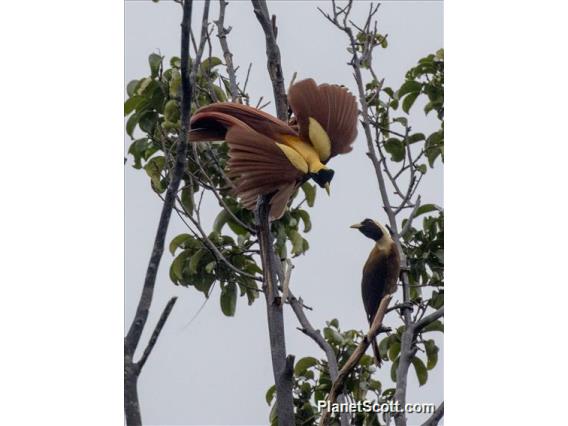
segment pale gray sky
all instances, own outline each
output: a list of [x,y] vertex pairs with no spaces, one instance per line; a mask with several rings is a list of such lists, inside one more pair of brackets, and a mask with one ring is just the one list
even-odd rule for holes
[[[195,290],[175,287],[167,275],[172,257],[166,252],[161,264],[149,324],[152,328],[164,305],[172,295],[179,295],[179,300],[140,378],[140,403],[145,424],[162,425],[249,425],[266,424],[269,409],[263,397],[272,380],[264,302],[261,298],[250,308],[244,299],[239,299],[235,318],[224,317],[219,307],[219,291],[215,290],[201,313],[189,327],[184,328],[203,303],[203,296]],[[367,327],[359,290],[361,270],[372,243],[357,232],[349,229],[349,225],[367,217],[386,220],[379,206],[377,184],[360,135],[351,154],[334,159],[332,167],[336,170],[330,197],[319,191],[316,206],[310,211],[314,228],[307,236],[311,247],[307,255],[297,258],[291,284],[294,292],[315,308],[308,316],[316,328],[322,328],[327,320],[338,318],[343,329]],[[269,3],[270,12],[278,16],[278,38],[287,85],[293,72],[298,72],[298,78],[313,77],[316,81],[344,84],[356,92],[346,53],[346,38],[317,12],[316,7],[329,8],[328,2],[305,1],[301,2],[275,1]],[[386,84],[395,88],[401,84],[405,71],[416,63],[417,59],[443,46],[443,6],[441,2],[409,2],[384,2],[378,15],[381,32],[389,34],[389,48],[375,55],[378,73],[386,79]],[[125,321],[129,325],[136,306],[152,244],[162,202],[151,192],[145,172],[132,169],[128,161],[125,174]],[[173,2],[127,1],[125,24],[125,81],[148,74],[147,56],[158,51],[167,57],[179,54],[179,26],[182,8]],[[226,25],[233,27],[229,40],[235,63],[241,66],[239,76],[242,81],[249,62],[253,63],[249,91],[255,101],[260,95],[271,100],[272,92],[266,70],[264,38],[249,1],[231,1],[227,9]],[[443,398],[443,352],[437,367],[430,374],[428,383],[419,389],[414,373],[410,372],[408,402],[440,402]],[[324,355],[317,346],[296,329],[297,320],[287,309],[285,315],[288,352],[300,357],[310,355],[320,358]],[[443,204],[442,170],[428,171],[422,186],[423,201]],[[417,106],[412,117],[413,129],[429,133],[436,123],[423,117]],[[185,231],[182,223],[174,215],[167,240]],[[354,10],[355,19],[366,16],[368,1],[357,1]],[[206,225],[211,223],[217,211],[215,203],[206,203]],[[197,2],[193,12],[194,24],[201,20],[202,4]],[[389,383],[388,368],[378,374],[384,385]],[[217,18],[217,3],[212,1],[211,16]],[[420,417],[411,417],[410,425],[419,423]],[[146,330],[143,343],[150,333]],[[266,110],[273,112],[271,104]]]

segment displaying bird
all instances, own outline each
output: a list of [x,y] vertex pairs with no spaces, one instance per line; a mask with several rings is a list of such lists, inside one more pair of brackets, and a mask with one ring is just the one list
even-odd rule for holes
[[[380,302],[385,295],[394,293],[397,287],[397,283],[400,271],[400,255],[396,244],[393,240],[389,231],[380,223],[368,218],[359,223],[350,227],[357,229],[365,236],[375,241],[375,243],[363,268],[362,282],[361,285],[363,302],[369,324],[371,324],[378,309]],[[381,358],[376,340],[377,339],[373,339],[372,346],[376,362],[380,366]]]
[[190,142],[225,140],[229,147],[229,159],[226,172],[235,185],[234,191],[245,207],[253,210],[259,195],[272,194],[270,215],[272,219],[279,219],[284,213],[290,198],[302,183],[310,179],[329,192],[329,185],[335,172],[326,165],[330,159],[339,154],[350,152],[357,133],[357,105],[355,97],[343,86],[325,84],[317,85],[312,78],[297,82],[289,88],[288,101],[295,118],[295,124],[288,124],[256,108],[241,104],[228,102],[216,103],[201,108],[192,116],[189,137]]

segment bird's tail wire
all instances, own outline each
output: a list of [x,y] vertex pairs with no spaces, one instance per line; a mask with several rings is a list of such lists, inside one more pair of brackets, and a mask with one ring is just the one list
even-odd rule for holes
[[382,360],[377,343],[376,338],[373,338],[371,344],[373,351],[376,365],[380,368],[382,364]]

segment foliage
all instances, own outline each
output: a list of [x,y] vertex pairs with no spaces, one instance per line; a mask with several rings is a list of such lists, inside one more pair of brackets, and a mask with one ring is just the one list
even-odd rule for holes
[[[309,357],[305,357],[297,361],[294,370],[294,399],[296,410],[296,425],[316,425],[320,416],[317,401],[325,400],[331,388],[332,382],[330,378],[327,361]],[[365,354],[353,371],[346,382],[344,390],[349,401],[369,401],[382,403],[390,400],[394,394],[393,389],[384,389],[381,382],[372,377],[376,370],[375,364],[372,356]],[[360,331],[354,330],[341,331],[338,320],[334,319],[326,323],[323,332],[323,336],[333,349],[340,365],[346,362],[362,339],[364,334]],[[379,425],[380,423],[376,413],[353,413],[350,424],[357,425]],[[275,387],[273,386],[267,391],[266,398],[268,404],[275,402]],[[271,424],[276,425],[275,408],[273,403],[271,420]]]
[[[424,175],[427,171],[427,166],[421,160],[425,157],[429,166],[433,167],[437,157],[444,157],[444,123],[443,119],[444,111],[444,57],[443,48],[419,60],[417,65],[407,72],[405,81],[398,90],[394,90],[390,87],[384,87],[383,83],[375,78],[365,86],[366,92],[366,100],[371,110],[372,117],[372,124],[377,131],[377,141],[379,149],[384,149],[390,156],[390,160],[395,163],[410,162]],[[427,99],[424,109],[425,114],[435,111],[437,117],[440,121],[440,128],[427,136],[419,132],[413,132],[408,123],[408,114],[417,101],[421,96]],[[407,155],[409,146],[413,146],[414,156]],[[405,115],[400,115],[400,108]]]
[[[243,208],[231,192],[231,185],[224,172],[228,157],[227,144],[220,142],[192,145],[177,202],[177,212],[188,227],[188,231],[173,238],[170,244],[170,253],[175,257],[170,267],[170,278],[174,284],[194,288],[208,297],[215,283],[220,285],[220,307],[225,315],[234,316],[238,296],[245,296],[251,305],[258,297],[262,272],[258,255],[258,242],[254,234],[254,214]],[[126,131],[133,141],[128,150],[135,169],[143,169],[149,178],[151,188],[160,196],[167,188],[175,158],[175,145],[179,138],[181,122],[180,112],[181,60],[174,56],[168,61],[153,52],[148,59],[150,75],[128,82],[124,113],[127,118]],[[283,258],[302,255],[310,248],[304,236],[312,227],[308,210],[300,208],[301,203],[297,203],[279,220],[272,223],[272,231],[276,238],[277,253]],[[209,103],[228,100],[227,79],[221,74],[222,62],[218,57],[209,57],[200,64],[196,77],[192,112]],[[213,195],[219,206],[219,210],[211,230],[206,231],[201,222],[200,211],[202,200],[206,194]],[[316,187],[306,182],[299,192],[304,196],[307,206],[312,207],[315,201]],[[248,101],[248,95],[241,90],[244,99]]]

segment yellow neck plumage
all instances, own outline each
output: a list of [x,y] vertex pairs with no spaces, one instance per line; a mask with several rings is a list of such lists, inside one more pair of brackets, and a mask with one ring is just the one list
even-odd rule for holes
[[327,134],[320,124],[314,119],[309,117],[309,136],[311,144],[294,135],[283,135],[281,139],[281,143],[277,144],[294,166],[298,169],[305,173],[316,173],[327,167],[321,162],[329,159],[331,152],[331,143]]

